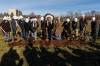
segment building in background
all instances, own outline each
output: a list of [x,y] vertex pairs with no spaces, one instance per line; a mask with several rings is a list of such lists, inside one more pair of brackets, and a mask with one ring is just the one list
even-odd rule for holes
[[22,12],[20,10],[14,9],[9,9],[8,12],[8,14],[14,16],[12,15],[17,16],[22,15]]

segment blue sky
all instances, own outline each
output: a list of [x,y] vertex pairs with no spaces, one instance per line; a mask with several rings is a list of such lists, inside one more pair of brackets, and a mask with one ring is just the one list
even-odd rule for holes
[[28,13],[33,12],[37,14],[44,14],[48,12],[50,13],[59,14],[66,14],[68,10],[69,11],[79,11],[84,12],[94,10],[100,11],[100,0],[1,0],[0,3],[0,12],[2,12],[6,11],[11,8],[15,8],[20,10],[25,14],[30,14]]

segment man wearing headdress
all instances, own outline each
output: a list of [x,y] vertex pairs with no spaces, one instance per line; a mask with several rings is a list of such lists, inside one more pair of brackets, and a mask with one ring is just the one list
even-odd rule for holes
[[51,40],[53,39],[54,30],[54,26],[53,17],[52,15],[46,15],[46,19],[47,27],[47,31],[48,39]]

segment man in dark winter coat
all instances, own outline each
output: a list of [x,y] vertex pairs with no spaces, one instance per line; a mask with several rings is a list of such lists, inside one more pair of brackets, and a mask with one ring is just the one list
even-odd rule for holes
[[72,29],[75,33],[76,28],[77,30],[77,24],[78,26],[77,22],[76,18],[77,19],[76,17],[72,22]]
[[97,35],[96,31],[97,25],[96,18],[94,17],[92,18],[91,27],[91,34],[93,42],[94,45],[96,42],[96,35],[97,37],[96,33]]
[[2,30],[4,35],[4,39],[5,41],[9,41],[10,39],[10,34],[11,30],[10,23],[8,20],[8,17],[4,16],[3,20],[0,25],[1,26],[1,30]]
[[46,30],[47,24],[45,20],[44,22],[44,17],[41,17],[41,26],[42,38],[43,40],[46,39],[46,32],[47,34]]
[[24,25],[25,31],[25,39],[28,39],[29,37],[29,24],[30,20],[31,19],[27,18],[26,17]]
[[25,38],[25,28],[24,23],[25,25],[25,19],[24,21],[23,16],[19,16],[19,18],[18,23],[21,29],[21,36],[24,40]]
[[87,23],[85,17],[85,15],[83,15],[79,22],[80,22],[80,36],[83,37],[84,37],[84,33],[85,35],[84,31],[85,33],[85,27]]
[[78,29],[78,18],[74,18],[74,20],[72,22],[72,29],[73,39],[75,37],[77,39],[79,34],[78,31],[79,27]]
[[3,20],[0,25],[5,32],[8,33],[11,31],[10,24],[8,20],[7,21],[7,17],[4,17]]
[[69,36],[70,38],[71,30],[70,23],[70,19],[68,17],[66,22],[65,20],[63,24],[62,26],[63,26],[62,38],[63,40],[65,36],[66,40]]

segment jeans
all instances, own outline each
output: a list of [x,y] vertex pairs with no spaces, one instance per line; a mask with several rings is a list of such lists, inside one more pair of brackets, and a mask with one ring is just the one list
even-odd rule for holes
[[42,37],[41,37],[43,40],[46,39],[47,35],[46,33],[46,29],[43,29],[42,32]]
[[51,40],[52,40],[52,32],[50,31],[48,31],[48,39]]
[[97,33],[93,34],[92,38],[92,42],[95,43],[96,43],[96,37],[97,35],[95,34]]
[[29,34],[28,32],[24,31],[22,31],[22,38],[27,39]]
[[61,40],[61,35],[56,35],[56,39],[58,40]]
[[96,34],[97,38],[99,35],[99,31],[100,27],[99,29],[100,25],[100,24],[97,25]]

